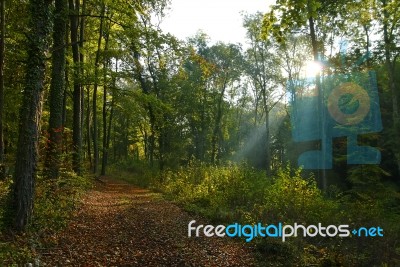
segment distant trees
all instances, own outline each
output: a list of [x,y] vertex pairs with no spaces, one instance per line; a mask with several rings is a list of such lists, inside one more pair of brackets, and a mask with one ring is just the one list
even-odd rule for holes
[[260,26],[262,23],[263,15],[260,13],[252,16],[246,16],[244,19],[244,26],[247,31],[247,36],[250,46],[246,52],[246,60],[247,58],[245,73],[249,76],[250,82],[255,94],[255,122],[257,125],[258,115],[258,111],[260,104],[264,119],[265,127],[265,135],[262,137],[264,141],[263,149],[265,152],[265,159],[264,163],[267,174],[269,175],[271,171],[271,145],[272,143],[270,129],[270,114],[275,105],[282,100],[282,96],[284,92],[283,84],[279,82],[282,80],[280,66],[282,66],[282,61],[279,55],[281,52],[278,48],[272,41],[262,39],[262,34]]
[[222,129],[223,118],[226,112],[225,108],[226,104],[225,97],[229,92],[228,90],[232,89],[239,80],[242,73],[243,57],[240,48],[232,44],[227,45],[223,44],[218,44],[210,47],[205,59],[209,61],[214,67],[213,73],[211,75],[210,88],[213,95],[213,99],[215,102],[214,115],[215,113],[214,124],[211,139],[211,153],[210,162],[213,164],[220,162],[221,155],[221,145],[224,140]]

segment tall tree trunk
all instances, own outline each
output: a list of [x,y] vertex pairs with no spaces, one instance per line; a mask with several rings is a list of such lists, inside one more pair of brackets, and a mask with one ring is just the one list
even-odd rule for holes
[[48,37],[51,29],[50,12],[49,6],[51,2],[47,0],[29,0],[29,12],[30,16],[27,43],[27,64],[22,106],[20,111],[19,134],[14,177],[14,198],[15,218],[14,225],[17,230],[23,230],[27,224],[31,216],[33,207],[34,199],[35,178],[37,165],[38,151],[38,144],[40,125],[42,98],[46,65],[46,52],[48,48]]
[[[327,154],[330,149],[326,146],[332,143],[326,140],[326,124],[325,120],[323,104],[324,100],[323,92],[321,89],[321,80],[320,73],[317,73],[315,78],[317,98],[318,101],[317,105],[319,114],[319,121],[318,126],[319,124],[320,135],[322,139],[321,142],[321,156],[322,164],[319,165],[322,169],[322,188],[325,189],[327,188],[327,185],[326,168],[330,166],[326,166],[327,156],[330,157],[331,155],[328,156]],[[319,60],[318,50],[319,51],[316,33],[315,29],[315,25],[314,18],[310,16],[309,19],[309,26],[313,56],[315,62]]]
[[200,122],[200,129],[198,129],[198,136],[197,140],[199,140],[198,146],[196,146],[196,149],[198,153],[199,157],[196,158],[200,160],[201,161],[205,160],[206,152],[208,144],[207,143],[208,122],[208,119],[206,115],[207,103],[207,98],[208,92],[206,87],[204,85],[203,91],[201,107]]
[[93,136],[92,134],[93,142],[93,173],[96,174],[97,172],[99,156],[98,140],[97,135],[98,131],[97,118],[97,100],[98,80],[99,72],[100,58],[101,44],[103,36],[103,29],[105,9],[105,5],[106,4],[102,3],[101,17],[100,20],[99,35],[97,45],[97,50],[95,60],[95,72],[94,76],[95,76],[92,101],[92,105],[93,127]]
[[[156,117],[155,117],[152,105],[149,103],[147,107],[149,115],[150,135],[147,135],[145,147],[146,154],[148,158],[150,166],[153,166],[154,162],[155,142],[155,132]],[[147,82],[143,76],[143,68],[140,62],[140,54],[136,44],[132,44],[134,60],[136,70],[135,77],[139,82],[141,86],[142,90],[145,94],[150,94],[150,88]]]
[[[4,99],[4,65],[5,43],[5,0],[1,0],[0,3],[0,59],[0,164],[3,164],[4,160],[4,131],[3,127]],[[0,165],[0,179],[5,177],[5,173],[4,166]]]
[[107,87],[105,83],[103,86],[103,106],[102,110],[103,128],[103,143],[102,154],[102,158],[101,175],[105,175],[106,173],[107,152]]
[[[64,78],[65,80],[65,85],[63,97],[63,104],[62,121],[63,129],[66,124],[67,118],[67,100],[68,96],[69,80],[69,62],[67,58],[66,57],[65,68]],[[64,134],[64,136],[62,144],[62,152],[66,154],[67,154],[68,141]],[[67,19],[65,42],[67,45],[69,41],[69,37],[67,33],[69,28],[68,21]]]
[[382,0],[384,21],[383,22],[384,45],[385,57],[385,63],[388,74],[388,78],[389,88],[391,92],[392,102],[392,111],[393,129],[395,133],[396,138],[393,139],[394,144],[392,148],[394,154],[399,174],[400,172],[400,143],[398,139],[398,135],[400,132],[400,118],[399,113],[398,98],[395,80],[395,60],[392,60],[391,56],[393,43],[393,33],[390,32],[388,22],[390,18],[389,13],[387,9],[387,0]]
[[125,126],[124,142],[123,147],[124,151],[124,159],[126,160],[128,159],[129,149],[129,130],[130,122],[128,117],[127,117],[125,122],[126,128]]
[[265,111],[265,120],[266,128],[265,147],[266,155],[265,159],[266,169],[266,173],[267,177],[269,177],[271,173],[271,146],[270,141],[271,143],[270,130],[269,124],[270,118],[270,108],[268,104],[266,92],[266,84],[263,89],[263,103]]
[[309,17],[309,26],[310,34],[312,49],[313,57],[316,62],[318,59],[318,46],[316,34],[315,29],[315,24],[314,19],[313,17]]
[[370,36],[369,29],[365,24],[363,27],[366,37],[366,45],[365,45],[367,57],[366,61],[366,65],[369,69],[371,67],[370,50]]
[[[91,116],[90,105],[90,87],[88,84],[86,87],[86,94],[87,100],[86,105],[86,139],[87,153],[90,169],[92,169],[92,164],[91,143],[91,133],[90,135],[91,127],[91,119],[90,114]],[[86,24],[85,16],[82,16],[80,22],[80,40],[79,44],[80,48],[81,75],[81,77],[84,77],[84,73],[85,67],[84,69],[85,57],[83,52],[83,48],[85,40],[85,22]],[[86,0],[82,0],[82,14],[86,14]],[[85,100],[84,99],[83,92],[82,95],[82,101],[83,105],[82,110],[85,110],[84,105]],[[84,90],[84,88],[82,88],[82,93]],[[84,127],[84,125],[82,125],[82,130]],[[84,117],[84,115],[81,116]]]
[[102,169],[102,175],[105,175],[108,162],[108,159],[111,136],[111,130],[113,117],[114,109],[114,105],[115,99],[113,96],[111,103],[109,119],[108,126],[105,133],[106,135],[103,142],[103,150]]
[[[68,96],[67,91],[69,87],[69,62],[68,58],[66,58],[65,67],[65,77],[64,75],[65,83],[64,97],[63,102],[63,108],[62,123],[64,127],[66,125],[67,117],[67,100]],[[69,26],[68,21],[67,19],[65,33],[66,31],[65,38],[65,44],[68,44],[69,42],[69,36],[67,33],[69,29]],[[64,146],[66,147],[65,143]]]
[[217,108],[216,120],[215,121],[213,133],[211,143],[212,148],[211,153],[211,162],[212,164],[217,163],[218,154],[218,150],[219,134],[221,130],[221,123],[223,112],[222,105],[225,92],[227,84],[227,79],[226,77],[221,91],[218,99]]
[[[107,72],[109,65],[109,59],[106,55],[104,58],[103,83],[103,105],[102,109],[103,129],[103,139],[102,158],[101,175],[105,175],[106,173],[107,155],[108,157],[107,149],[108,151],[107,144],[107,95],[108,93],[107,88],[108,90]],[[109,38],[110,22],[105,35],[105,45],[104,50],[105,54],[108,52]]]
[[[79,62],[80,80],[82,80],[84,76],[84,62],[85,58],[84,56],[83,49],[85,34],[84,36],[85,30],[85,16],[81,16],[80,18],[79,25]],[[81,133],[81,139],[85,138],[84,137],[83,132],[85,119],[85,91],[82,82],[80,82],[81,102],[81,125],[80,129]],[[85,14],[86,10],[86,1],[82,0],[82,14]],[[76,2],[75,6],[79,6],[81,0],[75,0]],[[82,140],[81,143],[83,142]]]
[[148,144],[149,162],[150,166],[152,167],[154,166],[154,162],[155,144],[155,137],[156,133],[155,128],[156,119],[154,115],[152,106],[149,103],[148,107],[150,120],[150,135],[148,138],[149,142]]
[[265,67],[265,63],[266,59],[263,49],[260,54],[261,59],[259,61],[256,57],[256,62],[259,62],[261,68],[263,75],[261,75],[257,78],[261,92],[259,93],[261,98],[265,113],[265,147],[264,147],[266,155],[265,156],[265,164],[266,176],[269,177],[271,173],[271,146],[270,127],[269,123],[270,119],[270,111],[271,111],[269,95],[267,92],[268,88],[267,87],[267,78],[265,75],[266,72]]
[[80,74],[79,50],[78,35],[78,31],[79,5],[74,4],[73,0],[69,0],[70,16],[70,26],[71,36],[72,50],[74,66],[74,74],[73,105],[73,169],[79,176],[81,173],[81,164],[82,142],[82,130],[81,126],[82,112],[81,105],[82,97],[81,93]]
[[47,151],[46,168],[46,176],[49,178],[57,178],[59,174],[60,162],[62,150],[62,133],[63,105],[65,86],[65,40],[67,16],[67,4],[66,0],[56,0],[55,3],[54,22],[53,31],[53,42],[52,69],[52,73],[50,89],[50,99],[49,104],[50,108],[49,129],[49,139]]
[[91,144],[91,116],[90,107],[91,109],[90,102],[90,86],[87,86],[87,98],[86,117],[86,136],[87,148],[88,158],[90,166],[90,169],[94,168],[93,167],[92,163]]

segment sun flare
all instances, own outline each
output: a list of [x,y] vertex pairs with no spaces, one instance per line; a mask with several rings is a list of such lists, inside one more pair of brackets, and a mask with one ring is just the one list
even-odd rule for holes
[[321,64],[315,61],[307,61],[304,66],[305,77],[309,78],[314,77],[316,77],[317,74],[321,72],[322,68]]

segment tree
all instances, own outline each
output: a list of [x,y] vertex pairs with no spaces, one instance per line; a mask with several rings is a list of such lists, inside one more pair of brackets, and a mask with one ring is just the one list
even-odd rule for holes
[[266,153],[264,162],[267,175],[269,175],[271,170],[271,144],[270,117],[270,112],[281,99],[283,92],[279,90],[280,76],[281,71],[279,68],[282,64],[279,57],[275,54],[279,51],[277,46],[270,40],[263,40],[261,37],[261,33],[260,26],[262,22],[262,14],[260,13],[253,16],[247,16],[244,20],[244,26],[247,31],[247,38],[249,41],[250,47],[246,52],[246,74],[250,77],[250,81],[255,92],[255,122],[257,125],[258,102],[262,100],[262,110],[264,114],[265,122],[265,135],[264,148]]
[[108,159],[108,152],[110,139],[110,135],[112,120],[113,111],[114,97],[112,102],[110,119],[109,123],[109,127],[107,127],[107,115],[108,91],[109,83],[107,75],[108,69],[110,65],[110,57],[106,54],[111,52],[109,51],[110,35],[110,30],[112,26],[110,21],[107,27],[104,37],[105,41],[103,65],[104,66],[103,75],[104,79],[103,80],[103,106],[102,110],[103,128],[103,139],[102,158],[101,175],[106,175],[106,167]]
[[400,143],[397,137],[400,132],[400,120],[398,98],[399,98],[398,89],[395,80],[396,63],[398,58],[400,55],[400,50],[398,46],[398,37],[400,26],[400,5],[399,1],[381,0],[377,2],[377,6],[383,15],[380,22],[382,26],[383,34],[383,44],[385,65],[388,75],[388,82],[392,100],[392,110],[393,128],[396,138],[394,138],[394,145],[392,149],[395,157],[399,174],[400,172]]
[[[264,16],[263,25],[263,37],[267,39],[272,36],[280,43],[285,45],[286,39],[296,31],[307,31],[310,38],[313,59],[317,62],[321,60],[324,54],[326,35],[326,29],[334,30],[341,27],[343,23],[340,19],[340,14],[344,14],[343,10],[345,2],[329,0],[324,1],[316,0],[299,1],[293,0],[278,1],[269,13]],[[327,178],[325,170],[329,164],[327,157],[331,140],[324,140],[327,136],[326,131],[327,127],[322,115],[318,117],[318,130],[322,138],[321,147],[321,157],[319,164],[323,170],[322,172],[323,176],[322,182],[325,189],[327,185]],[[324,110],[323,106],[324,100],[324,95],[322,90],[320,73],[318,72],[315,78],[315,89],[317,96],[317,109],[319,114],[324,114]]]
[[66,48],[65,44],[66,36],[67,10],[67,4],[66,0],[56,0],[55,3],[54,19],[53,34],[52,72],[51,77],[49,109],[50,113],[49,124],[49,135],[47,156],[46,165],[46,175],[50,178],[57,178],[59,173],[62,139],[63,123],[62,119],[65,87],[65,65],[66,57],[65,52]]
[[29,0],[29,30],[27,34],[27,61],[25,82],[22,105],[20,111],[18,144],[16,158],[14,180],[15,178],[14,190],[15,226],[17,230],[23,230],[27,224],[32,214],[36,173],[38,156],[38,141],[40,129],[40,122],[42,107],[42,95],[44,84],[46,61],[46,54],[48,47],[48,36],[51,30],[50,9],[50,2],[46,0]]
[[5,46],[5,0],[1,0],[0,3],[0,165],[1,163],[0,169],[0,180],[4,174],[4,167],[2,166],[4,159],[4,125],[3,127],[4,121],[4,68]]
[[83,67],[80,65],[79,42],[79,20],[80,0],[69,0],[70,20],[70,28],[71,40],[73,59],[73,82],[74,86],[73,93],[73,156],[73,168],[76,173],[80,175],[82,171],[81,167],[82,141],[82,101],[83,103],[82,94],[82,87],[80,81],[80,77],[81,71],[79,69]]
[[99,78],[100,58],[101,48],[103,36],[104,26],[105,5],[102,1],[101,7],[99,33],[97,43],[97,47],[94,66],[95,70],[94,71],[94,85],[92,101],[93,130],[92,136],[93,144],[93,153],[94,151],[93,160],[93,173],[97,173],[98,164],[99,156],[98,135],[97,108],[97,99]]
[[231,44],[226,45],[222,43],[219,43],[209,48],[208,54],[206,58],[209,62],[215,66],[214,72],[211,78],[210,88],[215,96],[215,112],[214,125],[211,140],[211,163],[213,164],[218,162],[220,157],[219,152],[220,143],[222,142],[222,132],[221,125],[224,112],[225,96],[229,88],[233,86],[234,83],[239,81],[241,73],[241,67],[243,64],[243,60],[241,50],[238,46]]
[[[143,128],[146,157],[152,167],[155,160],[159,159],[159,167],[163,169],[166,143],[164,124],[168,119],[166,116],[166,105],[161,105],[166,95],[164,92],[168,87],[168,77],[174,70],[173,68],[169,69],[166,58],[168,53],[174,54],[174,46],[175,40],[167,35],[160,34],[159,29],[155,29],[152,24],[151,17],[146,14],[140,14],[141,27],[135,31],[131,31],[132,37],[130,40],[133,53],[132,57],[135,79],[139,83],[142,93],[146,95],[144,103],[148,113],[148,123],[149,129]],[[174,66],[174,58],[171,58],[171,66]]]
[[181,112],[181,121],[187,121],[190,132],[187,137],[193,140],[188,146],[188,159],[194,158],[203,162],[206,157],[206,153],[209,148],[210,142],[209,137],[213,126],[208,122],[212,121],[212,112],[209,107],[212,105],[212,96],[208,89],[208,85],[214,71],[215,66],[211,62],[206,59],[208,51],[208,36],[200,32],[194,37],[190,39],[187,45],[187,52],[183,60],[182,68],[177,76],[179,80],[179,88],[181,88],[180,104]]

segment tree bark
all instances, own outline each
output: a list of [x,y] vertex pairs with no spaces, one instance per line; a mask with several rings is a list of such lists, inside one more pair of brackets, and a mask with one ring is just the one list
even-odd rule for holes
[[271,144],[270,129],[269,125],[270,117],[270,108],[268,104],[266,92],[267,88],[263,88],[263,103],[265,111],[265,129],[266,131],[265,144],[266,158],[265,156],[266,172],[267,177],[269,177],[271,173]]
[[[156,117],[155,117],[152,105],[149,103],[147,107],[149,115],[150,135],[145,138],[146,142],[145,147],[146,154],[148,158],[150,166],[153,166],[154,162],[155,140],[155,132]],[[138,49],[135,44],[132,45],[133,51],[134,61],[136,70],[135,77],[139,82],[141,86],[142,90],[145,94],[150,94],[150,87],[147,82],[143,76],[143,68],[140,62],[140,54]]]
[[48,48],[48,36],[51,30],[50,11],[50,6],[51,2],[46,0],[29,0],[29,13],[30,15],[29,24],[27,52],[27,64],[22,106],[20,111],[19,134],[14,177],[14,196],[13,201],[15,212],[14,226],[19,231],[23,230],[29,221],[33,209],[35,181],[38,153],[38,142],[39,136],[42,101],[42,94],[44,86],[45,69],[46,61],[46,52]]
[[[91,127],[91,119],[90,114],[91,116],[90,107],[90,87],[88,84],[86,87],[86,95],[87,99],[86,106],[87,104],[86,111],[86,136],[87,154],[90,167],[90,169],[92,169],[92,165],[91,142],[91,133],[90,135]],[[80,38],[79,43],[80,51],[81,73],[81,77],[84,77],[84,67],[85,57],[83,52],[83,48],[85,36],[85,25],[86,21],[85,16],[82,16],[80,20]],[[82,14],[86,14],[86,0],[83,0],[82,5]],[[83,104],[85,101],[82,93],[82,102]],[[82,130],[84,128],[83,124],[82,126]],[[84,88],[82,88],[82,92],[83,92]],[[84,107],[82,107],[82,110],[84,110]],[[84,117],[84,115],[81,116]]]
[[91,114],[90,107],[91,109],[90,102],[90,86],[87,86],[87,98],[86,117],[86,133],[87,151],[89,164],[91,169],[93,168],[91,146],[91,141],[92,143],[91,136]]
[[[323,92],[321,89],[321,77],[319,73],[317,73],[315,79],[316,88],[317,96],[318,103],[317,104],[319,115],[319,121],[318,126],[319,124],[320,135],[322,139],[321,142],[321,146],[322,160],[323,164],[321,165],[322,169],[322,188],[325,189],[327,188],[326,165],[325,167],[326,161],[326,156],[327,150],[330,150],[325,146],[330,142],[326,142],[326,123],[324,119],[324,110],[323,105],[324,99]],[[309,18],[309,25],[312,48],[314,61],[319,61],[318,49],[318,45],[317,38],[315,30],[315,24],[314,19],[311,15]]]
[[[65,72],[64,76],[65,82],[65,88],[64,93],[63,106],[62,125],[66,125],[67,119],[67,100],[68,96],[67,91],[69,87],[69,62],[68,58],[66,58],[65,67]],[[69,35],[67,34],[69,27],[68,21],[67,19],[66,27],[65,32],[66,30],[65,39],[65,44],[68,44],[69,42]],[[66,147],[64,143],[63,145],[65,147]]]
[[[0,59],[0,164],[3,164],[4,160],[4,133],[3,135],[4,129],[3,123],[4,103],[4,71],[5,37],[5,0],[1,0],[0,3]],[[4,169],[4,166],[0,166],[1,167],[0,174],[0,179],[5,177]]]
[[106,130],[105,137],[103,145],[104,146],[103,150],[102,169],[102,175],[105,175],[108,162],[108,159],[111,136],[111,131],[113,118],[114,110],[114,106],[115,98],[113,97],[112,99],[110,111],[108,126]]
[[103,34],[104,15],[105,11],[105,5],[106,4],[102,3],[101,17],[100,21],[99,34],[97,45],[97,50],[95,60],[95,67],[93,95],[92,104],[93,126],[93,133],[92,137],[93,141],[93,153],[94,151],[93,160],[93,173],[96,174],[97,172],[99,156],[98,140],[97,135],[98,131],[97,118],[97,101],[98,79],[99,73],[100,57],[101,45]]
[[52,73],[50,89],[50,99],[49,104],[50,108],[49,129],[49,137],[47,150],[46,169],[46,176],[49,178],[57,178],[59,174],[60,162],[62,150],[63,105],[65,86],[65,40],[67,16],[67,4],[66,0],[55,0],[55,7],[53,33],[53,42],[52,69]]
[[73,0],[69,0],[70,16],[70,24],[71,38],[74,67],[73,81],[74,85],[73,94],[73,168],[74,172],[80,175],[82,170],[81,169],[81,163],[82,141],[82,132],[81,123],[82,115],[81,102],[82,100],[80,78],[79,46],[78,39],[78,25],[79,5],[74,4]]
[[[84,75],[84,61],[85,59],[83,51],[84,37],[85,37],[84,32],[85,34],[85,16],[81,16],[79,22],[79,65],[80,85],[80,89],[81,95],[80,99],[81,103],[81,124],[80,128],[81,134],[81,139],[82,139],[81,143],[83,143],[83,139],[84,135],[83,136],[85,109],[85,92],[84,87],[81,81],[83,79]],[[82,14],[85,14],[86,10],[86,1],[82,0]],[[78,10],[80,9],[79,5],[81,0],[75,0],[75,5],[79,7]]]
[[[103,106],[102,110],[103,128],[103,139],[102,158],[101,175],[105,175],[106,173],[106,168],[108,152],[107,141],[107,102],[108,86],[107,75],[107,71],[109,64],[109,60],[106,56],[104,59],[104,68],[103,72],[104,76],[103,80]],[[105,35],[105,43],[104,52],[108,52],[109,38],[109,33],[110,27],[107,27],[107,31]]]
[[221,122],[223,113],[223,109],[222,106],[225,92],[227,85],[227,78],[225,78],[222,89],[219,96],[217,106],[217,111],[215,123],[211,142],[212,149],[211,152],[211,163],[213,164],[217,163],[218,145],[219,134],[221,130]]
[[[396,135],[397,136],[400,131],[400,120],[399,111],[397,90],[395,80],[395,60],[392,60],[391,56],[393,43],[393,33],[389,29],[388,20],[389,22],[389,13],[387,9],[387,0],[382,0],[383,15],[384,19],[383,24],[385,63],[388,74],[388,78],[389,88],[391,92],[392,102],[392,111],[393,129]],[[394,144],[392,147],[399,174],[400,172],[400,143],[397,137],[393,139]]]

